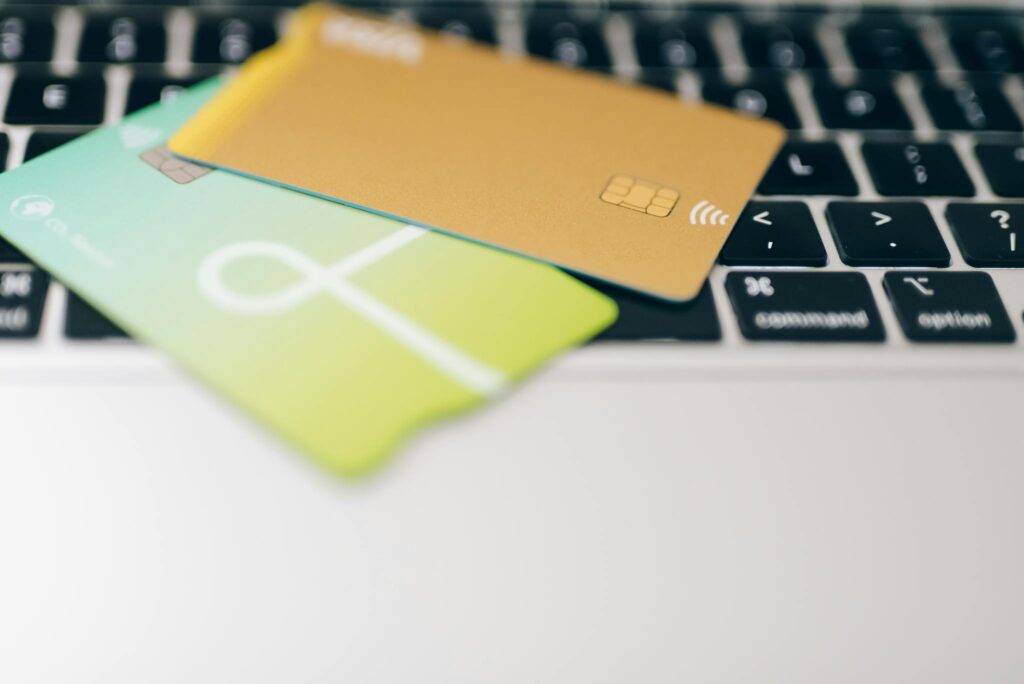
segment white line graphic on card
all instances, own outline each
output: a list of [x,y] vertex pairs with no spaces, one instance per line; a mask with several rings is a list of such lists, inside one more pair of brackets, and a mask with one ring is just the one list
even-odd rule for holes
[[[291,247],[276,242],[258,241],[233,243],[216,250],[204,259],[197,272],[199,288],[211,301],[230,312],[243,315],[271,315],[285,311],[301,304],[318,293],[326,293],[344,305],[359,313],[397,341],[454,381],[480,394],[494,394],[504,387],[506,380],[502,372],[475,359],[348,282],[346,278],[429,232],[416,226],[407,226],[329,266],[323,266]],[[265,257],[277,260],[303,276],[302,280],[277,292],[263,295],[248,295],[232,290],[223,282],[223,273],[228,266],[238,261],[256,257]]]

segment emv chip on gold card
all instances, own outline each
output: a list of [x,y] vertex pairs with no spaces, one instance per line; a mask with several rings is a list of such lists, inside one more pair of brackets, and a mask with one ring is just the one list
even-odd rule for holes
[[678,201],[679,195],[677,191],[652,183],[627,176],[616,176],[609,183],[601,197],[606,202],[649,214],[653,216],[664,217],[668,216]]
[[285,40],[247,63],[234,81],[171,140],[170,149],[178,155],[514,252],[669,300],[684,301],[697,295],[733,224],[783,140],[784,132],[776,123],[749,119],[715,106],[684,103],[664,92],[525,57],[504,55],[488,47],[324,4],[300,9]]

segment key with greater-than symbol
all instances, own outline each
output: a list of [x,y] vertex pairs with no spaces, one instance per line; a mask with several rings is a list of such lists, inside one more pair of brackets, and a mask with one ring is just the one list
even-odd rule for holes
[[864,203],[858,202],[831,202],[826,213],[840,256],[844,263],[856,266],[919,266],[944,267],[950,264],[950,254],[927,207],[919,202]]
[[720,264],[734,266],[824,266],[827,262],[826,253],[813,218],[807,206],[801,202],[764,202],[754,201],[749,203],[741,215],[719,257]]

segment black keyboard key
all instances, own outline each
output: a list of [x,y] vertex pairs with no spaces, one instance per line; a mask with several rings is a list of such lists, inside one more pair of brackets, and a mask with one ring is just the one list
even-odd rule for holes
[[789,142],[783,146],[779,154],[769,168],[759,187],[759,193],[771,195],[827,195],[852,196],[858,193],[857,184],[840,148],[833,142]]
[[955,272],[939,273],[927,271],[902,271],[886,273],[883,283],[901,326],[908,339],[918,342],[961,343],[1009,343],[1014,341],[1016,336],[1005,308],[989,274],[977,272]]
[[103,76],[55,77],[20,75],[14,81],[7,107],[5,121],[10,124],[25,125],[97,125],[103,122],[106,90]]
[[913,126],[896,93],[889,83],[878,80],[847,86],[840,86],[825,80],[819,80],[814,87],[813,92],[824,126],[833,129],[911,130]]
[[114,338],[127,338],[128,336],[123,330],[74,293],[69,291],[65,319],[65,336],[70,339],[77,340],[94,340]]
[[755,118],[768,118],[776,120],[789,129],[799,129],[800,123],[797,114],[781,80],[765,78],[757,79],[742,85],[731,84],[720,78],[708,77],[703,84],[703,98],[707,101],[730,107],[745,115]]
[[26,264],[30,262],[25,255],[13,245],[0,236],[0,264]]
[[950,262],[950,254],[927,207],[917,202],[882,203],[832,202],[827,209],[827,217],[842,261],[853,266],[914,266],[947,267]]
[[213,15],[199,18],[191,60],[196,63],[227,64],[238,64],[246,60],[254,53],[271,46],[277,38],[272,15],[235,16]]
[[763,24],[759,23],[747,23],[741,27],[741,43],[749,66],[753,68],[797,69],[825,69],[827,65],[814,37],[812,26],[806,23],[796,22],[792,24],[782,23]]
[[769,202],[753,201],[748,203],[735,225],[719,257],[720,263],[731,266],[824,266],[827,262],[827,256],[813,218],[806,204],[799,202]]
[[972,204],[950,203],[946,211],[947,219],[966,262],[972,266],[985,267],[1024,267],[1024,205],[1006,204]]
[[594,339],[598,341],[632,341],[655,340],[705,341],[718,341],[722,336],[712,294],[707,282],[693,301],[683,304],[667,302],[587,279],[585,282],[613,299],[619,307],[619,316],[615,323]]
[[707,24],[695,22],[668,22],[642,21],[635,27],[635,40],[637,57],[641,66],[672,69],[689,68],[716,68],[720,63],[710,41]]
[[29,161],[81,136],[83,133],[61,133],[37,132],[32,135],[27,145],[25,154],[24,161]]
[[566,66],[586,68],[607,69],[612,63],[602,32],[602,25],[600,21],[579,18],[563,11],[538,9],[530,14],[527,29],[527,49],[531,54],[558,62]]
[[130,84],[126,108],[126,114],[131,114],[145,107],[159,102],[164,103],[170,102],[180,94],[183,90],[196,84],[199,79],[172,79],[160,77],[151,77],[137,76]]
[[0,267],[0,339],[25,339],[37,336],[39,331],[49,279],[45,273],[34,269],[24,270],[4,269]]
[[55,31],[52,19],[48,14],[25,13],[14,14],[0,9],[0,62],[49,62],[53,56]]
[[492,44],[496,43],[496,38],[493,19],[485,8],[477,6],[468,6],[464,7],[445,5],[434,5],[426,4],[424,8],[417,13],[416,19],[419,24],[432,28],[447,34],[480,42]]
[[165,61],[167,53],[167,36],[162,17],[158,14],[142,16],[132,16],[113,14],[96,14],[87,17],[79,50],[79,61],[87,62],[134,63],[155,63]]
[[1016,143],[1009,143],[1003,144],[994,143],[990,144],[978,144],[975,149],[976,155],[993,191],[1000,196],[1009,197],[1024,197],[1024,144]]
[[928,83],[922,89],[922,96],[937,128],[945,130],[996,131],[1022,131],[1021,123],[1001,90],[995,85],[977,85],[961,84],[954,88],[947,88],[934,83]]
[[747,339],[762,341],[845,342],[879,342],[885,340],[885,332],[868,283],[863,274],[852,272],[813,273],[750,271],[735,271],[726,276],[726,289],[737,315],[741,331]]
[[855,65],[861,69],[905,71],[916,70],[930,70],[934,67],[925,52],[914,30],[910,27],[901,23],[879,24],[870,21],[850,27],[847,31],[848,46]]
[[964,197],[973,196],[975,192],[974,185],[963,168],[953,148],[947,143],[897,143],[867,142],[862,147],[864,158],[879,193],[886,196],[955,196]]
[[950,42],[962,68],[968,71],[985,71],[1009,73],[1024,71],[1024,47],[1019,32],[1015,32],[1007,25],[1009,17],[1005,15],[993,17],[989,20],[961,21],[951,27],[951,37]]

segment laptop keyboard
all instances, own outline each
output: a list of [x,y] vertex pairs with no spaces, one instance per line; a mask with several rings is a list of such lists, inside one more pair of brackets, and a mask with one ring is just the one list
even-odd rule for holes
[[[715,343],[735,329],[745,342],[884,342],[1015,343],[1021,322],[1023,279],[1013,270],[1024,267],[1024,48],[1024,15],[1000,12],[807,9],[779,11],[705,7],[674,11],[617,1],[608,8],[432,2],[363,6],[460,36],[666,90],[685,100],[710,102],[781,122],[791,134],[737,223],[708,284],[691,304],[669,304],[592,282],[619,302],[621,317],[598,341],[668,340]],[[47,152],[93,128],[164,99],[206,77],[235,66],[276,40],[290,10],[265,3],[207,6],[163,6],[152,2],[132,5],[5,5],[0,8],[0,72],[5,71],[0,156],[8,168]],[[62,289],[0,238],[0,341],[38,339],[46,307],[61,306],[64,338],[77,342],[125,338],[124,333],[75,295],[53,296]],[[1013,288],[1016,306],[1008,309],[1006,288]]]

